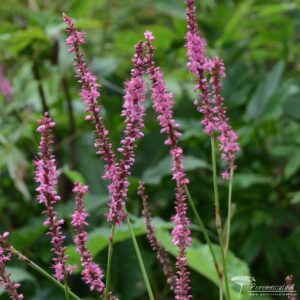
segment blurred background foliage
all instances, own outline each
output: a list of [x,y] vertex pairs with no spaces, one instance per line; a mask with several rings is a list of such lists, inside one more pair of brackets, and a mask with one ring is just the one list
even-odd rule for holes
[[[45,110],[49,110],[57,125],[55,131],[55,147],[60,173],[59,189],[64,201],[58,206],[59,214],[67,219],[65,228],[68,244],[72,243],[73,232],[68,223],[73,207],[72,184],[73,180],[82,180],[91,187],[85,202],[91,215],[89,219],[91,235],[89,246],[98,261],[105,269],[107,239],[109,228],[105,220],[107,196],[106,184],[101,178],[103,167],[93,148],[93,132],[89,124],[83,120],[84,105],[79,98],[79,87],[74,78],[71,55],[66,52],[62,11],[73,17],[77,26],[87,33],[87,42],[84,48],[90,65],[102,84],[101,104],[104,108],[105,122],[110,131],[113,144],[117,149],[124,125],[120,116],[124,80],[129,79],[134,44],[143,37],[143,33],[147,28],[155,34],[156,60],[164,71],[168,86],[175,96],[175,117],[180,122],[183,134],[181,144],[185,152],[185,166],[191,181],[190,188],[199,210],[215,241],[210,160],[209,139],[203,135],[199,122],[200,116],[193,107],[193,84],[186,68],[186,59],[184,46],[185,22],[184,2],[177,0],[67,0],[2,0],[0,4],[0,59],[1,63],[0,128],[0,228],[11,232],[11,242],[32,259],[47,268],[50,259],[49,242],[42,224],[41,207],[35,203],[35,187],[32,163],[37,151],[38,137],[35,132],[37,121]],[[197,15],[202,34],[207,39],[210,56],[218,54],[224,59],[227,70],[227,77],[224,83],[224,95],[233,127],[238,131],[241,145],[234,182],[234,194],[235,212],[232,224],[232,250],[234,254],[230,276],[247,275],[249,266],[251,274],[259,284],[282,284],[286,275],[293,274],[298,288],[300,287],[300,154],[300,4],[298,0],[203,0],[197,1]],[[162,243],[172,253],[168,232],[174,204],[174,185],[170,179],[171,163],[148,98],[145,137],[139,144],[128,199],[128,207],[135,222],[135,227],[157,299],[172,299],[158,264],[146,241],[140,216],[141,202],[135,195],[138,179],[146,180],[151,205],[159,237]],[[123,300],[147,299],[139,268],[127,230],[122,227],[119,231],[113,261],[113,292]],[[194,252],[189,256],[194,299],[217,299],[217,287],[213,284],[214,276],[201,235],[194,225]],[[15,262],[9,267],[15,279],[22,281],[26,299],[63,299],[63,294],[20,262]],[[77,274],[70,280],[75,292],[82,296],[89,294]],[[220,180],[222,201],[225,212],[227,189],[225,183]],[[70,260],[78,261],[71,245],[68,249]],[[11,93],[3,88],[7,79],[12,85]],[[238,291],[239,287],[233,283],[232,288]],[[0,299],[7,299],[3,293]]]

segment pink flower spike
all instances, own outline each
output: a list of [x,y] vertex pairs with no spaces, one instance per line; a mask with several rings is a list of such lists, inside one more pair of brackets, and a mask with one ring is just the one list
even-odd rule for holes
[[122,115],[125,119],[126,126],[124,133],[124,137],[118,150],[121,154],[121,159],[117,164],[108,135],[110,134],[103,124],[103,119],[99,114],[102,108],[97,104],[97,100],[100,95],[99,86],[96,82],[96,78],[85,64],[83,55],[80,50],[80,45],[84,42],[83,36],[76,28],[71,18],[64,15],[64,19],[67,25],[66,31],[69,35],[67,43],[71,51],[75,53],[75,67],[78,74],[79,81],[82,87],[81,92],[81,97],[86,105],[86,109],[87,115],[85,119],[92,122],[95,128],[96,137],[95,146],[97,149],[97,154],[101,157],[105,164],[105,172],[103,178],[107,179],[111,182],[108,187],[110,196],[109,209],[107,217],[109,221],[120,225],[124,216],[124,206],[129,184],[127,177],[130,175],[130,169],[134,162],[134,148],[136,140],[143,137],[142,129],[144,126],[143,122],[144,112],[143,104],[144,100],[144,89],[145,89],[143,77],[143,58],[144,44],[140,42],[136,46],[135,54],[133,59],[134,67],[131,72],[131,79],[125,85],[126,89],[123,106]]
[[176,260],[176,269],[177,273],[175,293],[175,300],[188,300],[192,298],[190,291],[190,282],[186,259],[186,248],[191,245],[190,231],[189,227],[190,223],[187,214],[187,206],[186,201],[185,186],[189,181],[183,169],[183,151],[178,145],[178,141],[181,134],[178,130],[179,125],[173,117],[173,110],[174,104],[173,99],[173,95],[167,90],[163,75],[159,67],[156,67],[153,59],[154,48],[151,42],[147,39],[147,52],[146,59],[147,73],[150,77],[151,85],[151,97],[153,104],[153,108],[157,115],[157,119],[161,128],[161,133],[166,134],[165,144],[170,146],[170,153],[173,163],[172,173],[173,175],[173,179],[176,183],[176,191],[175,214],[172,219],[174,226],[172,233],[173,237],[173,243],[178,247],[178,254]]
[[39,122],[39,126],[37,130],[41,135],[38,157],[34,162],[35,170],[35,180],[39,185],[37,189],[38,195],[37,199],[38,203],[43,204],[45,208],[43,212],[47,217],[44,225],[48,227],[48,231],[47,235],[51,237],[52,248],[51,251],[56,255],[52,259],[53,263],[54,275],[57,280],[62,281],[66,278],[68,273],[66,263],[67,256],[65,254],[65,248],[63,244],[65,238],[62,233],[63,220],[57,220],[57,213],[54,209],[54,205],[60,200],[60,196],[57,193],[57,172],[55,162],[55,157],[53,154],[53,142],[52,129],[55,124],[46,112],[43,117]]
[[[238,137],[235,131],[231,127],[229,123],[229,119],[227,116],[227,112],[226,108],[224,104],[224,100],[221,94],[222,90],[222,85],[221,81],[225,76],[225,68],[222,60],[217,57],[213,57],[211,64],[211,72],[212,76],[211,77],[210,82],[212,86],[213,93],[213,97],[212,101],[214,105],[214,121],[216,125],[216,131],[218,135],[219,144],[219,148],[221,153],[221,157],[224,162],[228,164],[229,169],[234,167],[234,165],[236,154],[240,149],[237,141]],[[223,179],[229,179],[231,175],[227,176],[230,172],[228,169],[225,173],[225,178],[223,175]]]
[[86,64],[84,60],[84,55],[81,53],[80,46],[85,43],[84,38],[84,33],[77,30],[72,19],[65,14],[63,14],[64,20],[67,25],[66,31],[69,36],[66,41],[66,44],[69,48],[69,52],[73,52],[75,55],[75,61],[74,65],[77,73],[78,82],[81,84],[81,91],[80,95],[83,101],[86,105],[86,110],[87,115],[84,120],[91,121],[94,126],[96,138],[94,144],[97,150],[97,153],[105,163],[105,172],[102,178],[111,179],[114,175],[115,169],[113,165],[115,164],[115,158],[110,141],[108,136],[109,134],[108,130],[105,128],[102,117],[99,113],[101,112],[101,107],[98,105],[97,100],[100,96],[100,90],[99,92],[100,85],[96,82],[96,78]]
[[205,40],[201,38],[197,25],[195,15],[195,0],[186,0],[186,14],[187,24],[186,43],[188,62],[188,68],[191,74],[195,76],[197,83],[195,90],[200,92],[201,106],[196,99],[195,104],[197,109],[203,116],[202,124],[204,133],[210,136],[216,135],[219,142],[219,147],[222,160],[228,165],[227,169],[223,174],[223,179],[229,179],[229,169],[234,168],[234,163],[236,154],[239,150],[238,139],[237,135],[230,126],[226,108],[224,104],[224,100],[221,94],[222,90],[222,81],[225,77],[225,68],[222,60],[217,56],[212,59],[206,58],[206,44]]
[[144,127],[144,120],[145,110],[144,106],[145,96],[145,83],[143,78],[144,72],[144,60],[143,55],[145,46],[143,42],[139,42],[135,47],[135,53],[132,60],[134,67],[131,71],[131,79],[125,83],[125,94],[123,98],[123,109],[121,113],[125,120],[124,136],[121,142],[121,147],[118,148],[118,152],[122,155],[118,167],[118,169],[109,187],[111,198],[109,205],[109,210],[107,218],[110,222],[114,222],[118,225],[120,225],[125,215],[124,210],[125,202],[129,186],[128,177],[131,173],[130,170],[135,160],[135,155],[134,150],[136,141],[144,136],[142,131]]
[[77,252],[80,254],[81,258],[82,271],[81,274],[83,280],[89,287],[91,291],[96,290],[101,296],[104,292],[105,286],[103,282],[103,278],[104,276],[103,272],[97,264],[93,262],[93,259],[91,254],[88,250],[86,246],[87,237],[88,237],[85,227],[88,226],[86,219],[88,216],[83,202],[83,198],[87,191],[88,187],[77,182],[74,186],[73,191],[76,195],[76,206],[74,212],[72,216],[71,223],[74,229],[76,234],[75,238],[75,242],[77,245]]
[[9,296],[10,300],[23,300],[24,296],[18,292],[18,289],[21,285],[18,283],[13,282],[10,278],[10,274],[6,269],[6,264],[11,258],[11,254],[9,250],[10,246],[7,240],[9,234],[10,233],[6,232],[1,235],[0,236],[0,286],[3,286]]
[[145,31],[144,34],[145,39],[151,42],[155,39],[151,31]]

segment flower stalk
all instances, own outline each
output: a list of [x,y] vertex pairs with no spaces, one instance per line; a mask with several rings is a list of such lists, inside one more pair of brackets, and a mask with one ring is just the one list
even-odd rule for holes
[[[226,299],[229,300],[231,299],[230,294],[228,277],[227,270],[227,265],[225,257],[225,247],[223,239],[222,228],[222,224],[220,212],[220,207],[219,200],[217,172],[216,161],[215,140],[214,136],[211,136],[211,152],[212,156],[213,176],[214,197],[215,209],[215,217],[216,227],[218,235],[220,245],[221,257],[223,271],[222,274],[223,275],[220,279],[220,284],[219,289],[220,294],[222,294],[222,284],[221,284],[224,278],[225,285]],[[221,295],[220,298],[221,300]]]
[[111,226],[111,233],[109,238],[108,251],[107,261],[106,278],[106,284],[104,300],[109,300],[110,281],[111,267],[112,258],[113,250],[113,241],[115,233],[116,224],[113,222]]
[[132,240],[135,250],[143,277],[145,283],[149,298],[149,300],[154,300],[154,296],[151,287],[146,270],[141,253],[136,239],[135,234],[133,229],[128,215],[125,208],[126,217],[126,221],[129,231],[130,231]]
[[10,250],[13,255],[14,255],[20,260],[24,262],[30,267],[36,271],[44,277],[51,282],[57,287],[63,291],[67,291],[68,296],[69,296],[73,299],[78,300],[82,300],[78,296],[69,289],[65,290],[65,285],[60,282],[57,280],[42,268],[27,257],[24,255],[19,251],[12,246],[10,246],[9,250]]
[[230,234],[231,228],[232,210],[232,187],[233,181],[234,167],[231,166],[230,168],[228,184],[228,204],[227,223],[226,237],[225,250],[225,256],[227,256],[228,251],[230,244]]
[[204,236],[204,238],[206,242],[208,245],[210,252],[212,256],[213,261],[217,274],[218,278],[221,278],[222,276],[222,272],[220,268],[219,264],[217,261],[215,253],[213,249],[212,244],[210,239],[206,228],[197,210],[193,199],[190,193],[188,186],[186,184],[185,189],[185,190],[187,197],[187,198],[197,221]]

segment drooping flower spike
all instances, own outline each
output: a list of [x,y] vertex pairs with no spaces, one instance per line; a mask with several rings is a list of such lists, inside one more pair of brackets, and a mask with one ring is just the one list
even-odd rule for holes
[[2,287],[3,286],[9,296],[10,300],[22,300],[24,299],[23,294],[22,294],[18,292],[18,287],[19,289],[20,285],[21,284],[13,282],[10,277],[10,273],[6,270],[6,264],[11,258],[11,254],[9,250],[10,245],[9,244],[7,240],[9,234],[10,233],[6,232],[1,235],[0,236],[0,287]]
[[52,259],[53,263],[54,275],[57,280],[61,281],[65,280],[68,274],[72,271],[72,267],[66,265],[67,256],[65,254],[66,249],[63,244],[65,238],[62,232],[62,226],[64,222],[62,219],[57,219],[57,213],[54,208],[54,205],[61,199],[57,192],[57,178],[56,161],[53,152],[53,142],[52,130],[55,124],[46,112],[40,121],[37,131],[41,134],[38,157],[34,162],[35,170],[35,180],[39,185],[36,190],[38,193],[37,201],[45,207],[43,213],[47,218],[43,225],[48,227],[47,235],[51,237],[52,251],[56,256]]
[[104,275],[100,267],[94,262],[91,254],[88,250],[86,246],[86,242],[88,237],[85,227],[88,226],[86,219],[88,216],[83,201],[83,196],[87,193],[88,187],[77,182],[74,186],[73,191],[76,196],[76,204],[74,212],[72,215],[71,223],[74,229],[76,234],[75,238],[75,242],[77,246],[77,251],[80,256],[82,268],[81,275],[83,280],[89,287],[91,291],[95,290],[102,296],[105,287],[102,279]]
[[80,46],[85,43],[84,32],[78,31],[71,18],[64,14],[64,20],[67,25],[66,31],[69,36],[66,41],[66,45],[69,47],[68,52],[75,54],[75,62],[74,64],[77,74],[78,81],[81,85],[81,92],[80,96],[86,105],[86,110],[87,114],[85,119],[93,123],[96,137],[94,144],[97,150],[97,154],[102,158],[105,163],[105,172],[103,178],[110,179],[115,175],[115,156],[112,149],[112,146],[108,137],[109,133],[104,125],[102,116],[100,114],[101,108],[97,101],[100,96],[100,84],[96,82],[96,78],[86,64],[84,60],[84,55],[81,53]]
[[170,152],[173,162],[173,166],[172,171],[173,175],[173,179],[176,183],[176,197],[175,210],[176,212],[172,219],[174,223],[174,228],[172,232],[173,238],[173,243],[177,246],[178,250],[176,265],[177,273],[175,295],[176,300],[186,300],[191,299],[189,272],[187,267],[186,254],[186,248],[191,244],[190,231],[189,227],[190,223],[187,214],[187,206],[186,201],[185,186],[189,181],[187,178],[183,168],[183,153],[182,148],[178,146],[178,140],[181,135],[179,131],[178,132],[179,125],[173,117],[173,108],[174,104],[173,99],[173,95],[167,90],[163,75],[159,67],[156,67],[153,58],[154,48],[152,44],[154,38],[151,32],[147,31],[145,35],[147,47],[147,53],[145,58],[147,69],[147,73],[150,77],[151,87],[151,96],[153,103],[153,107],[157,115],[157,119],[161,128],[160,132],[166,134],[165,145],[170,145]]
[[[231,128],[227,114],[226,108],[224,104],[224,100],[221,94],[222,90],[222,85],[221,80],[225,78],[225,69],[223,61],[218,58],[220,57],[214,57],[211,62],[211,77],[210,82],[212,86],[213,93],[213,97],[212,101],[214,105],[215,121],[217,128],[218,137],[219,143],[219,147],[221,154],[221,158],[229,165],[229,169],[234,167],[234,165],[236,154],[240,149],[237,141],[238,137],[235,131]],[[230,175],[227,168],[222,175],[224,179],[229,179]]]
[[86,111],[89,113],[85,119],[93,121],[97,138],[95,144],[98,150],[97,152],[105,163],[105,173],[103,178],[110,180],[109,189],[110,196],[109,209],[107,217],[110,222],[120,225],[125,215],[124,210],[124,206],[129,183],[127,178],[130,174],[130,169],[134,161],[134,149],[135,141],[143,136],[141,130],[144,126],[143,122],[144,112],[143,104],[144,100],[145,88],[143,78],[143,58],[144,44],[140,42],[135,46],[135,54],[133,60],[134,67],[131,72],[131,79],[125,85],[126,90],[125,93],[122,115],[125,119],[126,126],[124,132],[124,137],[118,150],[121,154],[121,158],[119,162],[116,161],[108,135],[110,134],[103,124],[103,118],[99,115],[101,108],[97,103],[97,99],[100,95],[99,90],[100,85],[96,83],[96,78],[85,64],[83,55],[80,51],[80,45],[84,44],[84,34],[77,30],[71,18],[64,15],[64,19],[67,25],[66,31],[69,35],[66,42],[69,47],[69,52],[75,52],[75,65],[78,75],[79,81],[82,87],[81,96],[87,106]]
[[[225,76],[225,68],[223,62],[217,56],[210,60],[206,55],[206,42],[201,36],[197,26],[195,15],[195,0],[186,0],[187,31],[185,39],[186,41],[185,46],[187,50],[188,62],[187,66],[191,74],[195,76],[197,82],[195,90],[200,92],[201,106],[196,99],[195,104],[197,109],[203,116],[201,123],[203,126],[203,130],[208,136],[217,135],[219,142],[219,147],[222,160],[228,164],[228,168],[222,174],[223,178],[230,179],[229,169],[233,168],[236,154],[239,150],[238,139],[236,132],[231,128],[224,103],[224,99],[221,95],[222,89],[222,80]],[[209,83],[206,77],[210,77]]]
[[172,291],[175,291],[176,287],[176,277],[170,260],[167,251],[160,244],[155,235],[155,229],[151,223],[152,219],[148,204],[148,197],[145,192],[144,182],[140,182],[138,188],[137,194],[141,197],[143,205],[143,209],[142,213],[143,215],[146,228],[146,235],[152,249],[155,252],[158,259],[162,266],[163,272]]

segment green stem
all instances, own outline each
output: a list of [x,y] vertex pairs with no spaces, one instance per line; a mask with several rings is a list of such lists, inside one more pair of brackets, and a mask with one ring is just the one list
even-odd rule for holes
[[223,291],[222,282],[222,278],[220,278],[219,283],[219,300],[223,300]]
[[216,218],[216,226],[218,234],[221,252],[221,256],[225,286],[226,296],[227,300],[231,299],[230,295],[228,277],[227,273],[227,269],[225,255],[225,249],[223,240],[222,227],[220,211],[219,198],[218,190],[217,177],[216,159],[215,146],[215,140],[214,136],[211,136],[211,151],[212,155],[213,175],[214,197],[215,206]]
[[137,241],[128,215],[126,211],[126,209],[124,209],[126,214],[126,221],[131,234],[132,239],[133,243],[136,253],[141,270],[148,294],[150,300],[154,300],[154,298],[152,290],[150,284],[145,267]]
[[232,211],[232,183],[233,179],[234,167],[230,167],[230,176],[228,186],[228,207],[227,226],[226,238],[225,249],[225,257],[226,257],[228,252],[230,240],[231,223]]
[[70,299],[69,296],[68,292],[69,290],[67,282],[67,280],[65,277],[64,283],[65,297],[66,300],[69,300]]
[[[17,250],[12,246],[11,246],[10,250],[16,257],[22,261],[23,261],[33,269],[35,270],[46,278],[59,288],[64,291],[65,291],[65,286],[58,281],[43,269],[32,261]],[[67,289],[67,293],[69,297],[70,295],[73,299],[80,300],[81,300],[78,296],[71,291],[72,290]]]
[[203,222],[196,208],[193,198],[192,198],[188,188],[185,184],[185,191],[190,205],[194,214],[203,234],[207,244],[208,244],[213,260],[218,277],[220,278],[221,275],[221,271],[216,258],[212,245],[211,241],[208,235],[207,231]]
[[109,244],[107,262],[106,279],[105,297],[104,299],[107,300],[109,299],[110,283],[111,264],[112,259],[113,247],[113,243],[115,232],[115,227],[116,227],[115,223],[112,223],[111,234],[109,238]]

